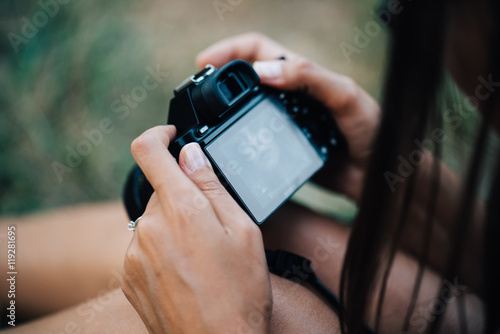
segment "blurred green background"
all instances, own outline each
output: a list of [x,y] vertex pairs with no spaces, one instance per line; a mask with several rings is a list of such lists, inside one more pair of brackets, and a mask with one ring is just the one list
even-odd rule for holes
[[[30,1],[0,1],[0,214],[17,214],[78,203],[120,198],[126,175],[133,162],[129,149],[131,141],[146,129],[165,122],[173,88],[196,70],[194,60],[197,53],[219,39],[247,31],[258,31],[268,35],[293,50],[332,70],[351,76],[362,86],[377,98],[380,94],[387,36],[382,30],[358,53],[353,54],[349,63],[339,46],[342,41],[354,45],[355,27],[363,28],[366,23],[375,20],[371,10],[377,6],[377,1],[276,0],[138,1],[52,0]],[[149,68],[169,72],[163,81],[127,113],[114,111],[112,107],[123,107],[122,95],[129,95],[137,86],[141,86]],[[94,137],[95,144],[89,146],[81,142],[88,140],[85,134],[100,130],[101,122],[111,122],[108,133]],[[67,155],[79,149],[87,155],[78,159],[72,156],[72,165],[67,165]],[[64,166],[58,173],[53,168]]]

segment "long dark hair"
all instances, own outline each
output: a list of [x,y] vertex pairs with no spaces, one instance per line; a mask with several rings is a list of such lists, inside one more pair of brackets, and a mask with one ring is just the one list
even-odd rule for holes
[[[400,246],[401,236],[407,224],[409,211],[418,177],[418,172],[414,172],[396,187],[391,189],[386,178],[388,171],[398,171],[399,156],[407,157],[410,153],[421,148],[416,146],[415,139],[424,137],[429,130],[442,128],[442,112],[437,101],[443,85],[444,63],[444,47],[446,38],[447,16],[454,5],[470,0],[455,1],[447,0],[401,1],[403,10],[393,18],[391,48],[382,106],[383,114],[371,161],[367,173],[359,213],[354,225],[345,257],[341,278],[340,299],[346,306],[346,311],[340,315],[342,332],[359,333],[368,315],[368,310],[375,295],[379,296],[377,303],[375,330],[378,330],[387,281],[396,252]],[[494,92],[480,107],[483,111],[467,173],[462,188],[461,201],[455,216],[455,224],[449,236],[452,244],[447,263],[443,271],[443,279],[453,280],[457,276],[467,229],[471,223],[475,201],[485,160],[489,130],[498,102],[498,93]],[[500,250],[500,163],[497,164],[488,198],[485,218],[482,254],[483,281],[482,289],[487,292],[481,295],[486,308],[485,315],[486,321],[485,332],[490,333],[500,330],[500,277],[498,269]],[[410,316],[414,309],[428,255],[440,179],[441,144],[436,141],[434,153],[433,176],[429,190],[427,215],[421,240],[423,252],[419,252],[417,277],[402,331],[408,330]],[[498,0],[484,0],[491,10],[493,26],[489,43],[489,70],[494,80],[500,78],[500,24],[498,20],[500,5]],[[461,331],[465,333],[467,325],[462,298],[457,299]],[[428,328],[433,334],[439,330],[444,312],[439,312]],[[374,292],[379,285],[380,291]]]

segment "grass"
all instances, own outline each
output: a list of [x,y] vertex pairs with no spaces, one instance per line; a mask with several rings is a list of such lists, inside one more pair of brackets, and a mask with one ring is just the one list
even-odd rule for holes
[[[16,53],[8,37],[9,33],[22,34],[23,16],[31,21],[42,9],[38,1],[28,0],[21,5],[14,1],[5,1],[0,3],[0,128],[0,214],[18,214],[79,203],[120,198],[126,174],[134,162],[129,151],[130,142],[146,129],[165,122],[173,88],[187,76],[195,72],[194,60],[197,53],[219,39],[247,31],[259,31],[330,69],[351,76],[376,99],[380,98],[386,58],[387,34],[384,29],[370,35],[365,45],[347,59],[340,46],[342,42],[353,45],[357,27],[363,31],[374,21],[373,8],[377,7],[378,1],[278,0],[274,1],[254,0],[232,1],[231,10],[218,15],[212,1],[153,1],[143,2],[121,1],[71,0],[57,11]],[[158,67],[168,74],[158,87],[150,91],[138,105],[125,112],[122,97],[141,85],[148,69]],[[322,194],[311,200],[322,208],[333,206],[339,218],[350,220],[357,211],[353,204],[338,198],[326,203]],[[447,158],[458,170],[460,166],[460,134],[456,134],[445,150]],[[81,143],[87,139],[85,133],[100,131],[102,122],[109,123],[110,130],[89,147]],[[67,157],[79,148],[89,154],[78,159],[73,158],[73,166],[68,166]],[[54,172],[54,163],[67,166],[63,174]],[[300,201],[310,196],[302,192],[297,197]],[[316,195],[317,189],[307,190]],[[117,113],[115,107],[123,107]]]

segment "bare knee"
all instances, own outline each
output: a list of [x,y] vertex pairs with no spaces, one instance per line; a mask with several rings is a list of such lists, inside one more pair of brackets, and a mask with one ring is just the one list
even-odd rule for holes
[[305,287],[275,275],[271,275],[271,280],[273,300],[273,309],[271,317],[271,333],[340,333],[337,315],[317,296]]

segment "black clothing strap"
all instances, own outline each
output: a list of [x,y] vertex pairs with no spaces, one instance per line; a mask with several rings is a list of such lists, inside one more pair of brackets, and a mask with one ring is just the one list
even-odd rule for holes
[[[322,283],[316,275],[314,271],[311,267],[311,261],[308,259],[299,255],[283,250],[276,250],[274,251],[265,249],[265,251],[268,267],[270,272],[280,277],[288,279],[297,283],[304,282],[309,284],[313,288],[327,301],[338,316],[340,316],[340,310],[344,309],[337,296]],[[363,324],[363,332],[367,334],[374,334],[374,331],[365,324]]]

